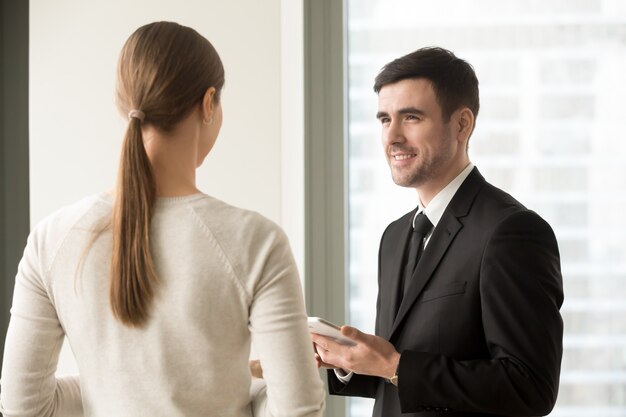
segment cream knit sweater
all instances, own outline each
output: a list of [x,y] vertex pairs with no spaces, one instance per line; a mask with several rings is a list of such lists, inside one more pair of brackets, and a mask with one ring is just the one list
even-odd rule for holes
[[[286,237],[279,227],[256,213],[233,207],[203,194],[177,198],[160,198],[156,203],[151,232],[152,249],[160,282],[148,325],[140,329],[128,328],[113,318],[109,302],[109,275],[112,241],[110,231],[95,233],[111,216],[112,198],[105,193],[81,201],[50,216],[35,228],[30,236],[17,274],[9,330],[7,334],[1,386],[0,408],[5,416],[96,416],[100,417],[149,416],[193,416],[250,417],[254,408],[257,415],[294,417],[322,415],[324,404],[323,386],[315,367],[298,274]],[[253,405],[248,363],[252,341],[262,363],[267,389]],[[58,358],[65,335],[68,339],[78,365],[80,376],[61,378],[55,376]]]

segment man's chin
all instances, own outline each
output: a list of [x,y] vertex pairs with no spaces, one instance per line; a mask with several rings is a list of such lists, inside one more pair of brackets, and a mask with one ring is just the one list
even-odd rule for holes
[[402,177],[394,176],[392,173],[392,179],[396,185],[407,188],[415,188],[419,186],[421,182],[419,178],[411,177]]

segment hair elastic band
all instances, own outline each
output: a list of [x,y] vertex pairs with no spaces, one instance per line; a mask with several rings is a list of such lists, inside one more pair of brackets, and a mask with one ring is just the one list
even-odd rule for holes
[[130,121],[132,118],[136,118],[140,120],[141,123],[145,119],[145,115],[142,111],[134,109],[128,113],[128,117]]

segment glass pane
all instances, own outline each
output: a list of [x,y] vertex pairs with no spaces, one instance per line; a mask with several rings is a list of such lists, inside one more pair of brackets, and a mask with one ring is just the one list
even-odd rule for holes
[[[552,224],[559,240],[566,298],[562,311],[565,324],[564,352],[559,398],[552,417],[626,416],[626,216],[626,118],[623,111],[626,92],[626,2],[615,0],[445,0],[434,2],[407,0],[348,0],[349,156],[349,273],[349,323],[373,333],[377,287],[377,250],[382,232],[390,222],[417,206],[415,191],[393,185],[379,140],[380,128],[375,118],[378,100],[372,89],[374,77],[385,63],[420,47],[436,45],[450,49],[473,65],[480,81],[481,107],[477,128],[470,141],[470,156],[487,180],[509,192]],[[349,406],[350,417],[371,416],[372,400],[352,399]]]

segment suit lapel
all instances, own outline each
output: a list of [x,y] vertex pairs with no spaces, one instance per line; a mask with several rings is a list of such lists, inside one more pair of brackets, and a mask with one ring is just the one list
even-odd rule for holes
[[394,240],[381,255],[381,259],[390,260],[390,262],[381,262],[382,267],[381,274],[383,278],[379,291],[383,291],[383,297],[384,301],[380,307],[384,309],[379,316],[380,324],[380,336],[387,338],[390,334],[391,329],[399,307],[399,301],[398,297],[403,269],[404,261],[404,254],[407,243],[411,233],[411,223],[416,210],[404,216],[399,222],[399,230],[388,237]]
[[[414,272],[406,294],[403,299],[393,324],[390,336],[392,336],[404,317],[421,293],[431,278],[434,271],[456,235],[463,226],[457,219],[452,216],[444,216],[440,221],[433,233],[429,242]],[[441,224],[445,220],[445,224]]]
[[431,279],[436,268],[463,225],[459,218],[467,216],[475,197],[486,181],[475,167],[463,183],[449,204],[439,222],[435,228],[413,275],[406,294],[403,299],[388,336],[388,341],[392,338],[404,318]]

